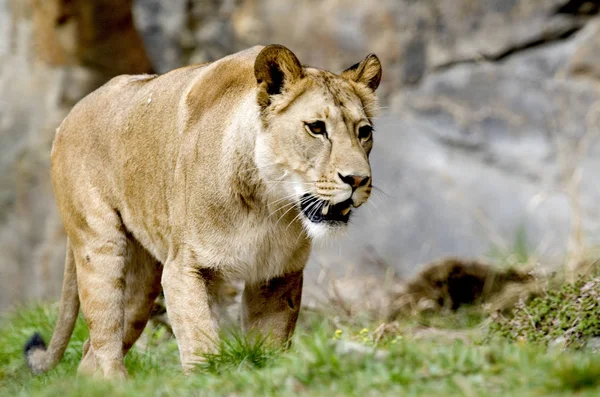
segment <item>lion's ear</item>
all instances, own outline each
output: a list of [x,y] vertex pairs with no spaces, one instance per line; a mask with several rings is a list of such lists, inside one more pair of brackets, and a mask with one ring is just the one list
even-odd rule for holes
[[373,91],[377,89],[380,83],[382,75],[382,68],[379,58],[374,54],[369,54],[363,61],[354,65],[342,72],[341,76],[350,80],[352,80],[365,85]]
[[303,69],[297,57],[286,47],[279,45],[269,45],[261,50],[256,59],[254,66],[254,71],[259,87],[258,99],[259,105],[263,108],[270,104],[270,96],[280,94],[285,85],[297,81],[303,77]]

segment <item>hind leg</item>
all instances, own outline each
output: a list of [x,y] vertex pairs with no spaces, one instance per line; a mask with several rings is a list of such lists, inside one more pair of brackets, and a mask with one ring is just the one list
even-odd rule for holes
[[79,365],[78,370],[78,374],[93,375],[98,369],[95,356],[92,349],[90,349],[90,341],[88,338],[84,343],[82,349],[82,360]]
[[[123,356],[127,353],[140,336],[150,316],[153,304],[161,289],[160,282],[162,270],[160,263],[153,258],[148,252],[135,241],[130,241],[128,246],[129,260],[125,275],[126,285],[124,300],[124,309]],[[98,369],[93,348],[90,348],[90,343],[88,339],[83,346],[83,358],[78,371],[86,374],[92,374]]]
[[98,206],[94,213],[86,215],[76,229],[69,232],[77,269],[77,278],[82,311],[90,333],[89,349],[80,366],[80,371],[86,373],[99,370],[104,377],[126,377],[127,373],[123,361],[124,318],[125,268],[128,259],[127,240],[119,216],[109,208]]

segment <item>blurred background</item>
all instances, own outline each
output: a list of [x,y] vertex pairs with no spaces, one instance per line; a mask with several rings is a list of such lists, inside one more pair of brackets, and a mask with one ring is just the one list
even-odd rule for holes
[[331,280],[338,280],[333,292],[360,295],[367,289],[382,291],[390,280],[410,277],[432,260],[449,256],[520,259],[519,254],[545,269],[591,252],[600,238],[600,145],[600,1],[569,0],[315,0],[0,0],[0,312],[19,302],[56,298],[60,291],[65,250],[65,236],[55,206],[49,175],[50,148],[56,127],[78,100],[116,74],[164,72],[182,65],[210,61],[256,44],[280,43],[289,47],[303,63],[339,72],[374,52],[383,62],[384,78],[378,92],[383,110],[376,121],[375,146],[371,156],[375,184],[380,190],[357,212],[348,236],[317,246],[309,263],[307,289],[315,300],[331,294]]

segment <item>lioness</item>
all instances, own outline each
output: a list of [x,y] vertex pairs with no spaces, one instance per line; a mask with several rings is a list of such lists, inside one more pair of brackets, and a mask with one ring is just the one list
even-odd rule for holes
[[79,102],[57,130],[51,155],[51,175],[57,202],[68,237],[68,243],[60,311],[53,336],[47,349],[37,333],[25,347],[28,366],[37,373],[49,370],[61,359],[73,329],[80,304],[91,335],[84,345],[80,373],[99,373],[105,377],[124,377],[128,374],[122,360],[145,326],[155,299],[162,285],[184,372],[189,372],[215,345],[218,335],[211,307],[222,279],[232,278],[245,280],[241,326],[270,334],[275,343],[286,343],[293,332],[300,307],[303,273],[311,247],[311,240],[346,227],[353,207],[358,207],[368,199],[371,189],[370,151],[372,147],[372,121],[377,101],[375,93],[383,73],[378,58],[372,54],[339,75],[302,65],[290,50],[277,44],[242,51],[212,63],[186,67],[161,75],[118,76]]

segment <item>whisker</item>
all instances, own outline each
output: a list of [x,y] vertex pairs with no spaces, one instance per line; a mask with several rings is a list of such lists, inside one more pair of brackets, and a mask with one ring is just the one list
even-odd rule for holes
[[[376,211],[381,212],[382,212],[380,205],[384,205],[385,207],[385,202],[381,201],[381,196],[379,196],[373,195],[369,201],[368,203],[372,204],[372,205]],[[371,206],[366,206],[369,207]]]
[[265,193],[266,197],[270,193],[277,187],[279,183],[281,183],[283,179],[287,174],[287,172],[286,171],[278,181],[274,182],[274,186],[273,184]]
[[[295,196],[296,194],[297,193],[293,193],[289,195],[276,200],[273,202],[269,204],[273,205],[276,204],[281,201],[283,201],[290,198]],[[303,190],[306,190],[302,193],[305,194],[310,193],[305,189]],[[287,181],[287,182],[294,183],[299,183],[297,182],[291,181]],[[298,182],[301,183],[306,184],[308,183],[302,182]]]
[[283,198],[277,200],[271,203],[269,203],[273,206],[287,200],[292,199],[296,196],[295,192],[294,194],[291,194]]
[[297,215],[293,218],[291,222],[287,225],[286,229],[287,231],[293,222],[294,224],[294,221],[300,217],[302,213],[302,211],[299,211]]
[[374,216],[379,215],[377,214],[381,213],[381,210],[377,202],[372,199],[370,199],[366,205],[366,207],[371,215]]
[[308,212],[308,217],[311,218],[317,213],[315,212],[319,210],[323,207],[323,203],[322,201],[318,201],[311,206],[306,209],[307,214]]
[[291,203],[287,203],[279,207],[270,214],[267,219],[274,214],[290,206],[294,206],[298,203],[294,202],[289,202]]
[[[278,222],[291,210],[296,207],[293,205],[280,216],[277,221]],[[314,199],[316,200],[316,198],[312,196],[309,196],[307,199],[307,200]],[[301,200],[300,199],[300,203],[302,203],[305,201]]]
[[[314,208],[310,216],[311,218],[314,214],[314,209],[319,208],[321,201],[317,199],[314,202],[309,205],[305,211],[308,212],[312,209],[310,208]],[[299,211],[299,212],[294,219],[290,222],[286,228],[286,230],[290,227],[293,222],[301,216],[302,212],[303,211]]]
[[[293,202],[285,203],[280,206],[272,212],[271,213],[269,216],[269,217],[287,207],[290,206],[296,205],[298,203],[295,201],[291,201]],[[302,203],[308,198],[303,198],[298,202]]]
[[300,237],[304,234],[306,234],[308,238],[308,230],[307,232],[306,227],[303,223],[302,226],[300,233],[299,233],[296,241],[296,245],[298,244]]
[[[373,205],[371,206],[376,207],[374,208],[378,211],[380,211],[380,209],[376,202],[374,201],[370,203]],[[366,207],[370,209],[370,206],[368,206]]]
[[297,207],[294,205],[292,206],[287,210],[278,218],[276,222],[278,223],[288,212]]
[[311,217],[315,215],[318,210],[322,210],[322,208],[327,204],[323,201],[319,201],[317,206],[315,206],[313,210],[310,213],[310,215]]
[[[283,183],[292,184],[297,184],[304,185],[313,186],[316,184],[311,182],[292,181],[282,181]],[[278,181],[268,180],[264,180],[267,182],[271,182],[273,183]]]
[[377,207],[378,203],[380,205],[385,205],[385,204],[390,202],[389,199],[388,199],[383,196],[375,194],[374,194],[370,196],[369,202],[371,202]]
[[373,185],[372,184],[372,189],[373,189],[378,192],[385,196],[386,198],[390,198],[392,197],[388,194],[382,189],[377,186]]
[[[278,199],[273,202],[269,204],[274,205],[282,201],[292,198],[296,196],[296,193],[292,193],[288,195],[279,199]],[[307,193],[306,191],[305,193]]]
[[308,206],[305,211],[309,216],[310,217],[312,217],[315,213],[315,209],[319,207],[320,201],[315,201]]

